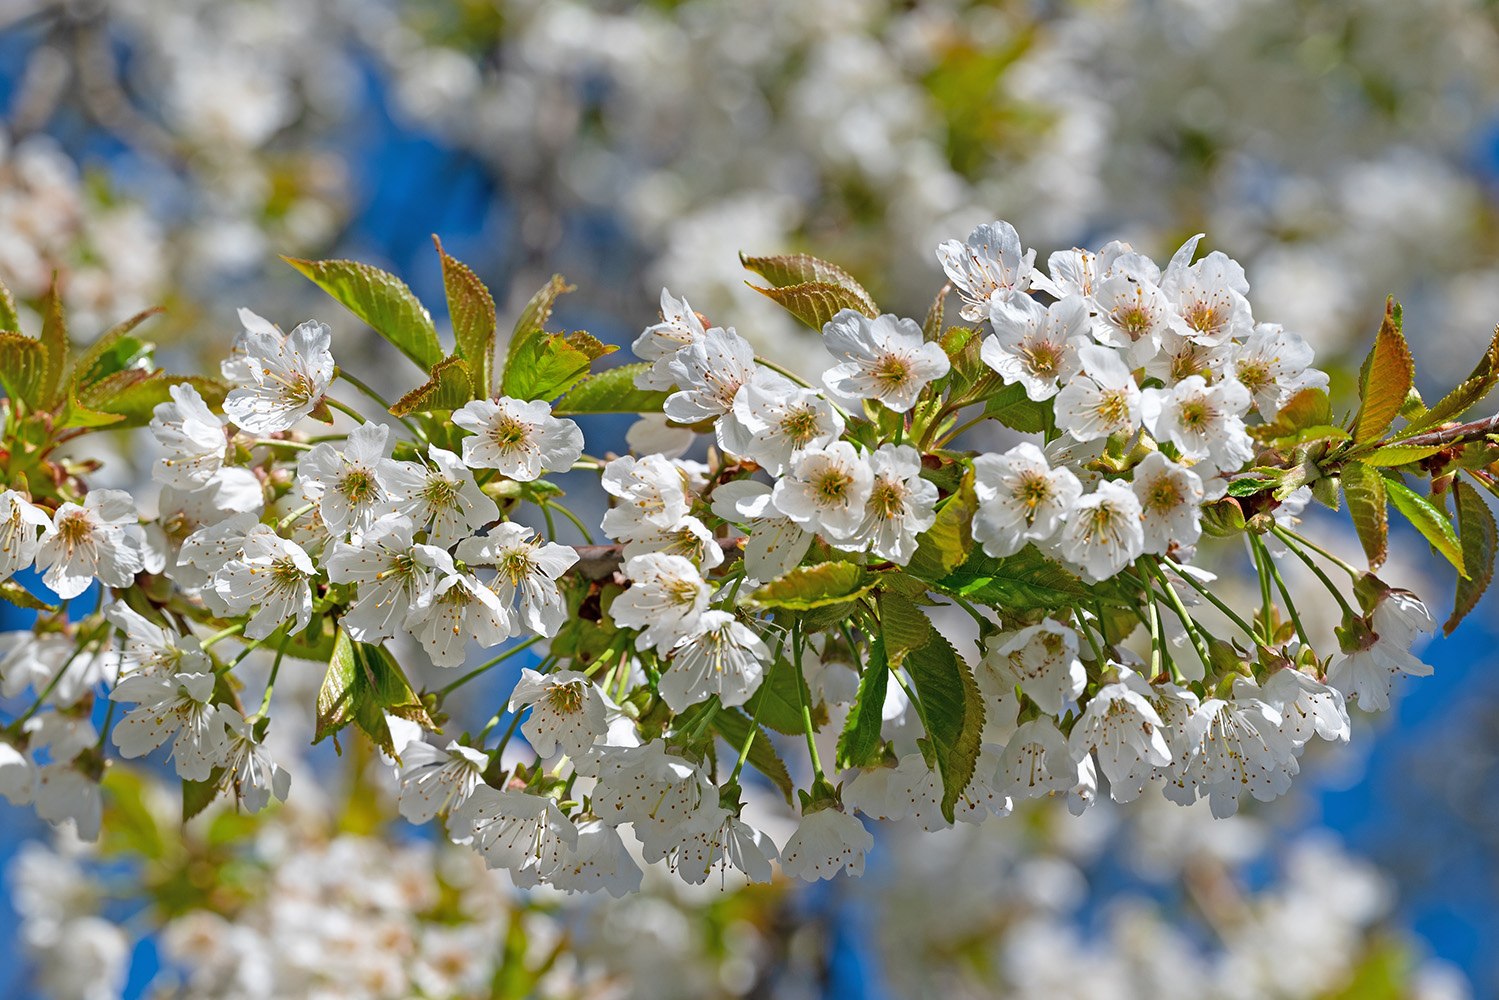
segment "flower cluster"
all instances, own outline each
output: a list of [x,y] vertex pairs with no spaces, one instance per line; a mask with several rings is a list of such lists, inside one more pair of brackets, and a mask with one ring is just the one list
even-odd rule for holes
[[[120,756],[137,759],[168,745],[189,816],[224,791],[253,811],[287,795],[289,778],[266,749],[272,691],[284,658],[325,661],[315,737],[361,729],[397,768],[403,817],[432,822],[520,884],[630,894],[656,862],[691,884],[733,872],[752,881],[861,872],[874,839],[859,818],[913,818],[928,830],[1007,814],[1022,800],[1056,795],[1079,813],[1104,794],[1126,804],[1153,788],[1182,806],[1205,798],[1219,817],[1286,792],[1310,741],[1349,739],[1348,697],[1367,710],[1387,707],[1395,677],[1430,672],[1410,650],[1436,623],[1416,596],[1378,580],[1392,504],[1462,571],[1488,539],[1474,486],[1493,483],[1492,422],[1452,423],[1499,381],[1499,346],[1453,396],[1427,409],[1415,393],[1398,308],[1391,305],[1360,380],[1360,409],[1346,429],[1331,418],[1328,383],[1301,337],[1254,319],[1242,268],[1191,239],[1163,268],[1123,244],[1053,253],[1042,271],[1011,225],[998,221],[936,248],[948,281],[923,323],[883,313],[847,271],[809,256],[745,258],[769,296],[821,332],[830,363],[814,383],[765,362],[745,339],[663,290],[661,316],[634,344],[640,363],[591,372],[609,349],[586,334],[545,331],[560,279],[527,304],[500,364],[489,292],[439,245],[458,347],[446,358],[427,312],[398,279],[347,261],[297,264],[431,374],[393,406],[335,364],[328,326],[308,321],[288,333],[250,311],[218,379],[182,379],[137,368],[104,375],[160,396],[145,420],[158,447],[159,514],[143,524],[129,494],[85,487],[83,469],[41,447],[9,449],[14,488],[3,494],[5,577],[32,568],[65,605],[97,588],[96,610],[76,621],[7,580],[3,595],[44,609],[35,630],[12,636],[0,673],[5,695],[35,694],[0,737],[0,793],[96,836],[105,741],[87,710],[96,687],[125,709],[110,731]],[[112,357],[107,343],[77,365],[68,390],[15,378],[6,426],[15,441],[140,413],[139,402],[87,381]],[[1294,530],[1309,497],[1335,502],[1340,484],[1372,570],[1360,571]],[[1314,574],[1343,611],[1335,650],[1314,644],[1279,566],[1292,557]],[[479,732],[457,732],[464,685],[544,641]],[[1242,602],[1195,561],[1209,536],[1239,539],[1258,587]],[[547,476],[577,471],[599,476],[608,545],[597,546]],[[799,805],[797,827],[778,844],[743,811],[750,772]],[[630,455],[591,457],[573,414],[634,413]],[[240,663],[274,656],[258,710],[241,701]],[[340,383],[370,395],[397,423],[370,421],[334,393]],[[1476,562],[1466,568],[1453,625],[1487,583]],[[559,543],[553,513],[570,518],[589,545]],[[469,651],[523,639],[465,674]],[[302,425],[348,417],[348,431],[308,436]],[[503,756],[517,731],[536,754],[529,762]],[[1407,487],[1404,476],[1431,476],[1429,499]],[[973,665],[952,641],[977,633]],[[965,324],[943,323],[950,290]],[[963,446],[1009,434],[1001,452]],[[1321,566],[1350,575],[1340,589]],[[786,758],[804,740],[805,766]]]

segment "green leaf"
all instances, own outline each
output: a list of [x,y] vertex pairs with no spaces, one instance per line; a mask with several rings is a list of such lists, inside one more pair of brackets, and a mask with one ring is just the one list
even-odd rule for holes
[[1360,409],[1354,423],[1353,437],[1358,444],[1375,440],[1386,432],[1398,414],[1414,382],[1414,363],[1402,330],[1402,310],[1392,297],[1387,300],[1385,317],[1360,371]]
[[1278,484],[1279,480],[1250,476],[1246,476],[1230,482],[1227,489],[1227,495],[1234,497],[1248,497],[1273,488]]
[[1059,565],[1043,556],[1032,545],[1011,556],[1002,558],[990,557],[977,547],[963,565],[936,583],[937,588],[980,603],[1013,610],[1042,610],[1063,608],[1081,603],[1090,603],[1097,594]]
[[1444,625],[1444,633],[1450,635],[1464,618],[1474,609],[1491,582],[1494,574],[1496,551],[1499,547],[1499,527],[1490,508],[1481,494],[1465,482],[1458,480],[1453,485],[1459,534],[1467,575],[1458,578],[1453,612]]
[[733,708],[720,708],[713,717],[712,726],[737,752],[750,737],[751,727],[754,726],[754,738],[747,758],[748,763],[773,783],[784,795],[788,803],[792,801],[795,785],[784,762],[767,734],[748,717]]
[[1468,576],[1464,566],[1462,549],[1452,525],[1446,516],[1426,498],[1416,493],[1394,479],[1386,479],[1385,486],[1391,504],[1426,538],[1429,543],[1451,563],[1462,577]]
[[882,592],[879,598],[880,622],[880,633],[885,643],[888,663],[893,668],[899,668],[909,653],[930,641],[933,629],[930,619],[908,598],[896,593]]
[[819,285],[832,287],[846,293],[850,304],[846,308],[853,308],[870,317],[878,316],[878,309],[873,299],[860,283],[844,269],[834,264],[806,254],[799,254],[759,257],[751,257],[741,253],[740,258],[744,266],[769,281],[773,290],[804,285]]
[[20,324],[18,312],[13,295],[4,284],[0,281],[0,331],[20,332]]
[[811,693],[799,676],[792,661],[782,656],[772,664],[755,693],[745,704],[745,709],[762,724],[778,732],[789,735],[801,735],[804,730],[801,708],[803,703],[811,704]]
[[208,778],[203,780],[182,780],[182,822],[186,823],[201,813],[217,798],[223,787],[225,768],[219,767],[214,769]]
[[339,628],[327,672],[317,697],[317,718],[314,743],[339,732],[352,721],[390,756],[399,760],[385,717],[387,713],[415,722],[430,730],[436,727],[394,659],[383,647],[354,642]]
[[1467,378],[1405,429],[1402,434],[1413,434],[1460,417],[1489,394],[1499,380],[1499,329],[1497,327],[1485,353]]
[[51,410],[62,401],[63,379],[68,367],[70,347],[66,320],[55,273],[53,279],[42,305],[43,324],[39,339],[46,355],[46,367],[38,402],[38,407]]
[[549,320],[557,298],[574,289],[561,275],[554,274],[548,283],[534,294],[522,310],[515,323],[507,346],[506,365],[507,372],[514,360],[532,339],[545,336],[545,327]]
[[47,367],[46,352],[40,342],[17,332],[0,332],[0,385],[7,397],[20,402],[31,408],[37,408],[43,396]]
[[148,319],[163,312],[162,307],[153,307],[137,314],[109,329],[84,351],[74,364],[69,386],[76,392],[96,381],[131,367],[151,354],[152,345],[129,335],[140,325]]
[[332,656],[317,697],[314,743],[320,742],[328,736],[335,735],[353,720],[358,696],[359,671],[354,652],[354,644],[345,631],[338,629]]
[[229,388],[219,379],[200,376],[182,376],[161,371],[149,372],[139,369],[127,369],[93,383],[76,400],[85,408],[98,414],[113,414],[124,418],[110,426],[121,428],[143,426],[151,421],[155,406],[170,400],[170,387],[188,382],[195,387],[211,409],[220,408]]
[[647,362],[611,368],[582,380],[562,397],[552,410],[557,416],[605,413],[660,413],[669,392],[639,389],[634,386],[634,377],[652,367]]
[[978,504],[973,485],[974,472],[970,469],[964,473],[957,491],[952,494],[938,511],[933,526],[918,536],[917,548],[907,567],[907,572],[922,579],[933,580],[942,578],[965,562],[973,548],[971,526]]
[[14,579],[8,579],[0,583],[0,598],[17,607],[49,613],[53,613],[58,610],[57,606],[50,604],[33,594]]
[[768,288],[745,282],[749,287],[776,302],[803,323],[818,332],[841,310],[850,309],[870,317],[877,315],[867,297],[837,285],[821,282],[809,282],[777,288]]
[[937,767],[943,783],[942,813],[950,822],[954,820],[954,807],[971,780],[980,750],[984,716],[982,698],[971,670],[942,635],[933,628],[928,642],[907,655],[905,662],[919,701],[920,713],[935,752]]
[[454,356],[444,360],[433,368],[429,380],[406,394],[390,407],[391,415],[403,417],[412,413],[439,410],[453,410],[461,407],[475,397],[471,373],[467,363],[461,358]]
[[502,378],[502,394],[524,400],[553,399],[567,392],[588,376],[592,361],[617,349],[603,344],[587,333],[578,332],[569,335],[547,334],[528,338],[523,346],[508,362]]
[[1388,518],[1385,479],[1371,467],[1358,462],[1350,462],[1343,467],[1341,481],[1349,512],[1371,570],[1376,570],[1384,563],[1388,553]]
[[1003,386],[986,400],[984,414],[1021,433],[1039,433],[1045,430],[1053,401],[1036,402],[1029,399],[1022,384],[1016,383]]
[[837,762],[842,768],[867,766],[873,762],[881,746],[881,731],[889,671],[885,642],[883,635],[876,635],[870,645],[856,700],[847,718],[837,746]]
[[1371,451],[1358,455],[1359,461],[1370,466],[1381,467],[1399,466],[1422,460],[1442,450],[1441,446],[1414,446],[1395,443],[1376,448]]
[[349,260],[314,261],[283,256],[284,260],[338,301],[404,353],[424,371],[429,371],[443,360],[444,354],[430,314],[406,284],[393,275],[372,266]]
[[435,234],[433,240],[440,257],[445,290],[458,355],[463,358],[470,372],[474,397],[486,398],[493,394],[493,371],[497,324],[495,304],[488,289],[469,267],[446,253]]
[[938,341],[942,334],[945,311],[945,303],[951,287],[945,285],[935,297],[926,315],[923,325],[923,333],[926,340],[931,341]]
[[801,611],[850,600],[869,592],[878,581],[862,567],[851,562],[828,562],[817,565],[798,567],[779,579],[761,586],[751,596],[750,601],[761,608]]

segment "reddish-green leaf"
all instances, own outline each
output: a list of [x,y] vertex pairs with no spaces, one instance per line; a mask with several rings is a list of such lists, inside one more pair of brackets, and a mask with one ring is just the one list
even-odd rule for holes
[[1454,483],[1455,504],[1459,534],[1467,576],[1458,578],[1453,612],[1444,626],[1444,633],[1451,634],[1462,620],[1474,609],[1491,582],[1494,574],[1496,551],[1499,547],[1499,526],[1484,497],[1466,482],[1459,480]]
[[46,356],[46,366],[38,404],[42,408],[51,409],[62,401],[63,378],[67,370],[70,346],[66,321],[56,275],[53,279],[42,305],[43,324],[39,339]]
[[573,290],[574,286],[569,285],[561,275],[554,274],[548,283],[534,294],[518,316],[513,328],[507,348],[506,371],[520,352],[535,338],[546,336],[545,327],[549,320],[556,301],[561,295]]
[[444,353],[429,313],[405,283],[391,274],[366,264],[347,260],[317,261],[283,257],[284,260],[342,304],[410,358],[424,371],[429,371],[443,359]]
[[475,397],[471,373],[464,359],[454,356],[444,360],[433,368],[428,381],[404,395],[389,408],[393,416],[402,417],[414,412],[457,409]]
[[0,331],[20,332],[20,325],[17,307],[14,299],[8,288],[0,281]]
[[823,286],[840,290],[846,294],[847,305],[839,308],[852,308],[871,317],[878,315],[878,309],[872,297],[854,277],[837,265],[806,254],[799,254],[758,257],[747,256],[741,253],[741,261],[745,267],[769,281],[773,289],[786,289],[798,286]]
[[1388,519],[1385,480],[1375,469],[1355,461],[1344,466],[1341,477],[1342,486],[1354,526],[1366,555],[1371,570],[1378,569],[1386,559],[1388,552]]
[[41,404],[47,369],[47,358],[45,350],[38,341],[19,332],[0,332],[0,384],[7,397],[21,402],[29,407],[36,408]]
[[819,332],[841,310],[850,309],[872,317],[871,304],[849,289],[821,282],[810,282],[778,288],[766,288],[746,282],[749,287],[776,302],[809,327]]
[[1463,560],[1463,551],[1453,527],[1447,517],[1426,498],[1416,493],[1394,479],[1386,479],[1385,486],[1390,502],[1427,540],[1434,548],[1452,563],[1460,575],[1467,576]]
[[659,413],[669,392],[637,389],[634,384],[635,376],[649,369],[650,365],[645,362],[612,368],[588,377],[569,390],[557,403],[553,411],[557,416],[600,413]]
[[494,359],[497,321],[494,301],[488,289],[469,267],[446,253],[435,234],[433,239],[441,260],[445,291],[458,354],[463,358],[470,372],[474,396],[489,397],[493,390],[492,372]]
[[1360,409],[1354,423],[1353,437],[1356,442],[1363,443],[1376,440],[1387,431],[1403,405],[1414,380],[1414,362],[1402,331],[1402,309],[1391,297],[1387,302],[1386,312],[1373,346],[1363,364],[1360,375]]
[[1490,392],[1499,381],[1499,329],[1497,327],[1485,353],[1467,378],[1410,425],[1405,432],[1414,433],[1460,417]]

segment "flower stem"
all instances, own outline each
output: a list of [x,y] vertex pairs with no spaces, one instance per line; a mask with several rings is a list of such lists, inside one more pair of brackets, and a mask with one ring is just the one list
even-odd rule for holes
[[545,507],[555,508],[577,527],[585,540],[586,544],[595,544],[593,537],[582,521],[569,509],[563,505],[550,500],[544,502]]
[[357,411],[348,405],[330,396],[325,396],[324,400],[330,407],[343,413],[349,416],[361,425],[368,422],[366,418]]
[[89,645],[101,637],[107,637],[113,626],[106,621],[81,638],[76,644],[70,655],[40,692],[35,701],[12,725],[19,729],[22,725],[36,714],[58,686],[69,669]]
[[240,634],[245,627],[245,623],[237,623],[215,633],[209,636],[200,643],[200,647],[205,650],[209,649],[220,641],[227,638]]
[[816,745],[814,729],[811,716],[811,707],[804,693],[807,689],[803,668],[803,657],[804,645],[800,620],[795,619],[792,626],[793,659],[798,678],[797,695],[810,758],[814,774],[814,783],[825,782],[825,777]]
[[1308,638],[1302,622],[1287,587],[1282,578],[1277,565],[1266,551],[1266,558],[1267,566],[1280,594],[1295,628],[1298,638],[1304,648],[1311,648],[1311,644]]
[[1355,581],[1364,575],[1361,571],[1324,548],[1314,543],[1297,533],[1276,525],[1271,529],[1284,540],[1293,540],[1313,552],[1336,565],[1349,575]]
[[1271,530],[1286,543],[1289,550],[1299,558],[1319,579],[1336,600],[1347,617],[1352,618],[1359,617],[1327,575],[1301,547],[1302,538],[1277,526]]
[[444,697],[454,690],[486,672],[498,664],[543,640],[544,636],[538,635],[508,649],[466,674],[437,691],[438,697]]
[[[1273,652],[1270,646],[1254,628],[1226,604],[1182,570],[1180,565],[1169,559],[1163,561],[1170,566],[1187,585],[1212,604],[1227,617],[1257,645],[1268,652]],[[1161,571],[1162,580],[1167,579]]]
[[264,718],[268,714],[274,688],[290,636],[286,635],[278,647],[267,682],[259,708],[252,719]]
[[276,529],[278,533],[288,527],[303,516],[315,509],[316,504],[310,503],[294,510],[277,522]]
[[1193,619],[1158,563],[1152,562],[1148,564],[1161,585],[1162,593],[1166,598],[1169,605],[1180,620],[1205,670],[1211,670],[1211,656],[1208,645],[1199,628]]

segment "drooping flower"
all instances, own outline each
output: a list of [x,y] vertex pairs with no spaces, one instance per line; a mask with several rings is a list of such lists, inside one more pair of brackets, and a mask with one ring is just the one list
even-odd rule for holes
[[1258,689],[1246,677],[1236,681],[1231,699],[1212,698],[1202,702],[1197,729],[1202,735],[1188,772],[1189,779],[1209,801],[1213,815],[1221,818],[1237,812],[1240,794],[1247,791],[1259,801],[1270,801],[1287,791],[1299,768],[1291,741],[1281,732],[1282,722],[1280,712],[1256,696]]
[[839,441],[823,448],[810,448],[802,453],[773,488],[772,499],[776,509],[808,530],[837,539],[847,538],[856,530],[864,515],[873,480],[873,471],[868,461],[849,442]]
[[891,410],[903,413],[911,409],[922,389],[930,382],[947,374],[951,364],[941,345],[925,341],[920,325],[912,320],[884,314],[872,319],[855,310],[843,309],[823,327],[824,346],[840,362],[827,370],[823,377],[824,384],[837,396],[878,401]]
[[1149,454],[1133,470],[1132,487],[1141,507],[1145,554],[1165,554],[1172,545],[1189,546],[1194,545],[1201,535],[1201,506],[1204,496],[1201,478],[1192,470],[1172,461],[1157,450]]
[[113,728],[112,740],[125,758],[137,758],[154,750],[170,739],[174,740],[171,752],[179,776],[190,781],[204,781],[223,761],[228,742],[223,718],[213,700],[216,679],[213,672],[175,675],[137,674],[122,679],[110,694],[111,701],[136,704]]
[[144,566],[144,534],[134,498],[125,491],[102,489],[89,492],[82,505],[69,502],[60,505],[42,535],[36,554],[36,567],[43,572],[43,582],[63,599],[75,597],[84,591],[94,579],[112,587],[128,587]]
[[211,665],[196,636],[190,634],[181,634],[150,621],[121,601],[116,601],[105,609],[106,618],[122,633],[121,674],[128,675],[139,673],[163,675],[211,673]]
[[1078,352],[1083,374],[1070,380],[1055,397],[1054,407],[1057,426],[1078,441],[1089,441],[1117,434],[1130,434],[1141,425],[1141,394],[1133,376],[1116,350],[1096,344],[1080,347]]
[[525,887],[546,883],[562,866],[577,848],[578,830],[550,798],[511,789],[500,791],[485,784],[477,784],[464,802],[449,813],[450,832],[455,842],[468,844],[481,854],[489,867],[507,870],[518,885]]
[[1073,472],[1064,466],[1053,469],[1040,449],[1028,442],[1016,445],[1005,453],[980,455],[973,462],[975,477],[974,485],[978,506],[973,523],[973,535],[987,554],[997,557],[1012,555],[1031,541],[1043,541],[1052,537],[1067,513],[1082,494],[1082,486]]
[[1388,591],[1381,595],[1368,619],[1346,623],[1340,637],[1342,649],[1332,657],[1327,674],[1328,683],[1356,701],[1364,711],[1383,711],[1388,709],[1394,681],[1399,675],[1429,676],[1434,670],[1411,652],[1411,646],[1419,635],[1435,627],[1424,605],[1407,591]]
[[607,706],[603,696],[586,675],[572,670],[554,671],[545,675],[526,667],[512,692],[508,710],[518,712],[529,706],[531,714],[520,729],[538,756],[544,759],[553,755],[559,748],[569,756],[578,757],[590,749],[607,731]]
[[577,844],[550,878],[550,884],[555,888],[570,892],[590,892],[604,890],[617,899],[640,890],[643,873],[616,830],[602,820],[594,819],[577,824]]
[[601,479],[604,490],[621,501],[604,513],[602,528],[608,536],[620,541],[629,541],[641,533],[674,530],[687,515],[690,506],[682,471],[661,455],[649,455],[642,458],[625,456],[606,463]]
[[1007,670],[1028,697],[1045,712],[1058,716],[1078,698],[1086,683],[1086,675],[1078,653],[1078,636],[1074,630],[1050,618],[1009,635],[998,637],[991,642],[984,658],[1000,670]]
[[291,635],[307,628],[312,612],[311,580],[318,572],[306,551],[294,542],[279,536],[267,525],[256,525],[245,537],[238,557],[228,560],[214,575],[214,588],[226,605],[237,613],[253,613],[243,633],[250,639],[265,639],[285,621],[292,620]]
[[635,376],[635,383],[638,388],[657,390],[671,389],[675,384],[669,363],[680,350],[703,340],[708,332],[685,298],[675,298],[663,287],[660,299],[661,321],[646,328],[634,342],[632,348],[637,357],[652,364],[649,369]]
[[311,413],[321,404],[334,376],[335,364],[331,352],[331,330],[321,322],[310,321],[300,325],[282,339],[274,329],[249,329],[237,344],[243,352],[236,370],[240,384],[230,391],[224,402],[224,411],[236,425],[251,434],[263,435],[286,430]]
[[963,300],[962,318],[975,322],[984,319],[992,300],[1025,292],[1033,280],[1035,250],[1023,250],[1018,233],[1007,221],[996,221],[975,227],[964,242],[946,240],[939,244],[936,253],[939,262]]
[[17,572],[30,566],[36,557],[40,544],[39,532],[49,529],[52,522],[45,510],[31,503],[25,495],[12,489],[0,492],[0,581],[7,580]]
[[451,740],[443,750],[421,740],[413,740],[402,749],[402,763],[398,777],[400,788],[398,805],[401,815],[411,823],[426,823],[440,813],[446,813],[462,805],[480,782],[481,776],[489,761],[488,755],[481,751]]
[[645,850],[646,861],[653,863],[663,858],[680,843],[682,834],[701,809],[717,803],[716,789],[704,773],[685,759],[667,751],[665,741],[658,739],[639,747],[610,748],[598,758],[598,779],[592,797],[594,813],[612,825],[631,823]]
[[498,645],[512,634],[510,616],[497,594],[471,573],[452,573],[442,577],[435,586],[430,600],[413,608],[406,620],[406,627],[421,644],[437,667],[453,667],[463,662],[469,640],[476,640],[485,647]]
[[663,411],[672,421],[687,424],[713,419],[729,411],[740,388],[751,379],[756,367],[754,348],[731,329],[714,328],[707,331],[703,339],[685,347],[674,355],[668,365],[672,380],[680,389],[668,397],[663,405]]
[[980,349],[982,361],[1002,377],[1006,384],[1021,383],[1029,399],[1036,401],[1050,399],[1058,393],[1061,384],[1070,381],[1081,369],[1079,349],[1087,344],[1090,321],[1087,302],[1079,296],[1069,296],[1047,307],[1030,296],[1022,295],[996,301],[990,306],[989,317],[995,336],[983,340]]
[[1261,697],[1282,715],[1281,732],[1298,750],[1316,736],[1328,741],[1346,743],[1350,737],[1351,725],[1343,693],[1299,670],[1286,668],[1274,672],[1263,686]]
[[804,814],[796,830],[787,841],[780,855],[781,867],[787,876],[811,882],[831,878],[845,869],[853,876],[863,874],[866,853],[873,847],[873,837],[858,819],[838,808],[828,807]]
[[496,567],[497,575],[491,586],[510,617],[513,627],[523,625],[534,633],[554,637],[568,617],[557,580],[578,561],[578,553],[570,546],[542,541],[531,528],[511,522],[501,522],[486,535],[465,539],[457,549],[458,558],[470,565],[486,565]]
[[254,723],[226,706],[221,713],[226,723],[227,743],[224,753],[222,787],[233,794],[237,802],[253,813],[266,808],[272,796],[284,803],[289,793],[291,775],[271,757],[269,750],[256,735]]
[[727,611],[710,610],[702,613],[692,631],[679,639],[672,647],[670,667],[662,675],[657,688],[673,712],[681,712],[715,694],[725,708],[741,705],[755,692],[771,658],[768,648],[756,633]]
[[1254,457],[1254,446],[1242,419],[1250,404],[1249,392],[1235,381],[1219,381],[1209,386],[1201,376],[1193,375],[1181,380],[1169,389],[1148,389],[1141,404],[1146,424],[1157,440],[1168,440],[1177,447],[1183,458],[1202,466],[1204,470],[1235,472]]
[[158,404],[154,409],[149,429],[166,452],[153,467],[152,474],[155,480],[187,491],[206,485],[223,466],[227,443],[224,422],[210,410],[192,383],[183,382],[168,388],[172,401]]
[[1057,548],[1063,558],[1077,568],[1093,583],[1111,578],[1144,552],[1144,539],[1141,504],[1128,483],[1116,480],[1103,480],[1098,483],[1094,491],[1079,498],[1073,505],[1057,537]]
[[610,605],[610,614],[619,626],[643,630],[637,639],[638,648],[652,646],[663,653],[696,627],[708,604],[710,589],[695,566],[684,557],[650,552],[626,560],[622,570],[632,585]]
[[317,444],[302,455],[297,464],[297,485],[303,497],[316,505],[323,522],[335,536],[366,531],[381,516],[392,512],[399,497],[395,479],[397,464],[390,457],[389,426],[372,422],[361,425],[350,432],[342,450],[329,441]]
[[1051,718],[1039,717],[1026,722],[1018,727],[1007,743],[1000,760],[996,785],[1002,793],[1016,800],[1024,800],[1050,795],[1068,795],[1081,781],[1079,760]]
[[763,582],[779,578],[799,564],[811,546],[814,537],[793,520],[780,513],[774,506],[772,489],[769,485],[751,480],[739,480],[721,484],[713,491],[712,511],[715,515],[731,523],[750,526],[750,533],[744,544],[744,561],[746,573],[750,579]]
[[397,514],[383,518],[354,542],[335,541],[325,559],[325,569],[331,583],[358,585],[357,596],[341,623],[354,641],[377,644],[397,634],[411,609],[431,601],[438,575],[448,576],[456,572],[449,552],[434,545],[416,544],[411,520]]
[[1121,667],[1120,679],[1105,685],[1090,699],[1069,738],[1074,756],[1080,757],[1090,751],[1096,752],[1099,764],[1110,783],[1111,796],[1116,802],[1127,803],[1139,797],[1153,769],[1171,764],[1172,756],[1162,732],[1162,720],[1149,699],[1149,687],[1139,675]]

